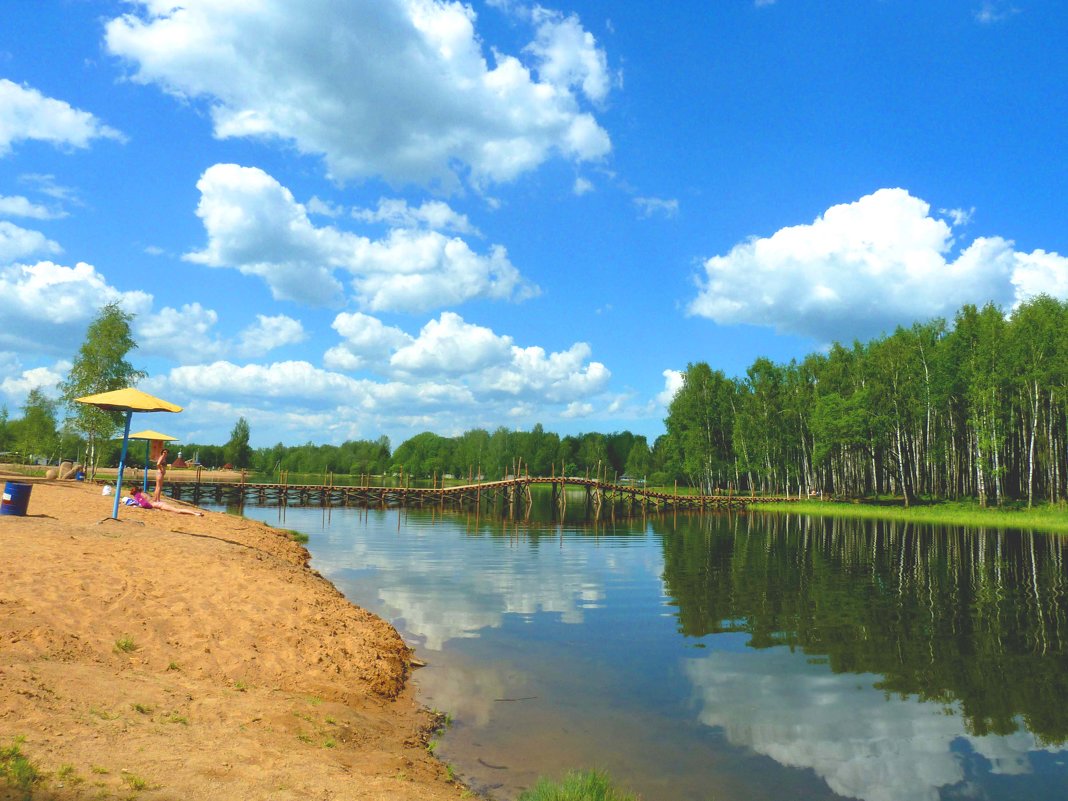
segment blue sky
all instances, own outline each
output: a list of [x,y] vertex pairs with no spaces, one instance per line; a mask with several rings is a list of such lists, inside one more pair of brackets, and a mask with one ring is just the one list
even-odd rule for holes
[[223,443],[240,415],[249,421],[254,445],[390,436],[394,444],[425,429],[452,436],[475,426],[662,434],[665,404],[681,370],[696,360],[739,376],[758,355],[780,361],[954,311],[964,303],[1012,305],[1041,292],[1068,299],[1068,7],[1051,1],[751,0],[666,3],[391,0],[218,1],[8,0],[0,6],[0,401],[16,416],[32,387],[54,394],[99,306],[114,300],[136,315],[134,363],[150,373],[142,388],[187,407],[183,415],[151,423],[187,441]]

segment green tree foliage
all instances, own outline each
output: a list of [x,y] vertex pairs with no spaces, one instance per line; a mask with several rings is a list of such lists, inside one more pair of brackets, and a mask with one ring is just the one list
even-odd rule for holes
[[654,460],[667,475],[683,475],[695,486],[795,494],[819,491],[848,496],[894,494],[908,503],[918,497],[976,497],[981,503],[1044,498],[1054,502],[1068,497],[1068,304],[1043,295],[1020,305],[1008,317],[996,305],[962,307],[950,325],[938,319],[848,347],[835,343],[828,352],[784,365],[757,358],[743,379],[732,382],[705,364],[690,365],[666,418],[667,437],[654,448]]
[[414,476],[440,476],[448,472],[452,462],[453,443],[450,439],[428,432],[424,432],[406,441],[394,452],[392,461],[396,472]]
[[423,432],[405,441],[390,455],[388,439],[345,443],[341,446],[313,445],[286,447],[281,444],[257,451],[254,460],[257,470],[267,473],[280,469],[311,473],[328,471],[356,475],[392,473],[422,480],[450,476],[456,479],[496,480],[515,474],[538,476],[559,475],[595,475],[598,470],[611,481],[623,475],[632,456],[643,476],[659,467],[645,439],[626,431],[607,434],[593,432],[562,438],[537,424],[528,432],[499,427],[491,433],[484,429],[473,429],[455,437],[446,437],[430,432]]
[[244,469],[251,466],[252,458],[252,450],[249,444],[250,438],[249,424],[244,417],[239,417],[233,429],[229,440],[224,447],[225,461],[238,469]]
[[213,445],[201,445],[193,443],[188,445],[181,445],[180,451],[188,462],[197,461],[200,465],[211,468],[218,468],[227,463],[225,446]]
[[[383,436],[375,440],[346,441],[340,445],[316,445],[310,442],[300,446],[286,446],[280,443],[270,447],[257,449],[252,453],[251,464],[254,470],[265,475],[277,474],[280,470],[295,473],[322,474],[330,473],[356,476],[379,475],[389,472],[390,462],[390,443],[388,437]],[[201,461],[205,466],[219,466],[227,460],[223,449],[211,446],[191,445],[186,447],[192,452],[199,452]]]
[[96,449],[101,442],[111,438],[122,425],[123,417],[121,412],[106,412],[97,408],[74,402],[77,397],[120,389],[132,386],[145,377],[146,373],[133,367],[127,359],[127,354],[138,346],[132,336],[130,325],[134,315],[122,310],[116,302],[104,306],[90,324],[66,380],[60,386],[62,397],[68,409],[68,423],[73,429],[86,437],[88,448],[87,462],[95,466]]
[[674,466],[687,476],[691,484],[709,492],[717,484],[726,482],[730,468],[737,466],[733,445],[734,403],[738,389],[721,371],[712,371],[706,363],[690,364],[684,375],[683,382],[669,406],[666,423],[669,448],[672,453]]
[[644,436],[636,436],[628,453],[625,465],[625,474],[633,479],[647,479],[653,467],[653,455]]
[[0,406],[0,453],[5,453],[13,449],[13,441],[14,437],[12,425],[9,420],[9,412],[7,406]]
[[16,450],[25,458],[34,457],[52,460],[56,457],[60,439],[57,431],[56,410],[59,403],[50,399],[38,388],[34,388],[29,393],[23,407],[23,418],[16,423],[14,442]]

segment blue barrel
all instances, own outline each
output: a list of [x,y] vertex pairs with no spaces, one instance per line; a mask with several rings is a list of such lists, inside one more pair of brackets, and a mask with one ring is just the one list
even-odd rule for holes
[[33,485],[14,482],[6,482],[0,504],[0,515],[10,515],[25,516],[27,511],[28,503]]

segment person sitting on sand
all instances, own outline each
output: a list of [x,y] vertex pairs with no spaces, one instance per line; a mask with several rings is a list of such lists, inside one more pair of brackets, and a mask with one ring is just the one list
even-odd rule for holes
[[202,512],[187,509],[172,505],[163,501],[156,500],[152,501],[143,493],[140,487],[135,486],[130,490],[130,495],[134,502],[139,506],[146,509],[158,509],[186,515],[203,516]]

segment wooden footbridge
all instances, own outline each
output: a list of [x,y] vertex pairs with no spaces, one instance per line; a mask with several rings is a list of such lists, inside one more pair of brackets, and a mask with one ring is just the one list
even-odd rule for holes
[[337,485],[328,480],[320,484],[260,483],[203,480],[200,474],[195,480],[168,480],[164,488],[171,497],[196,503],[206,502],[244,504],[376,508],[427,508],[472,509],[487,505],[513,511],[529,509],[533,505],[532,486],[545,485],[550,487],[553,507],[563,512],[569,504],[580,504],[596,518],[604,512],[631,514],[665,511],[711,511],[746,508],[752,504],[798,501],[798,497],[775,497],[730,493],[707,495],[649,490],[641,486],[580,477],[511,477],[503,480],[434,487]]

